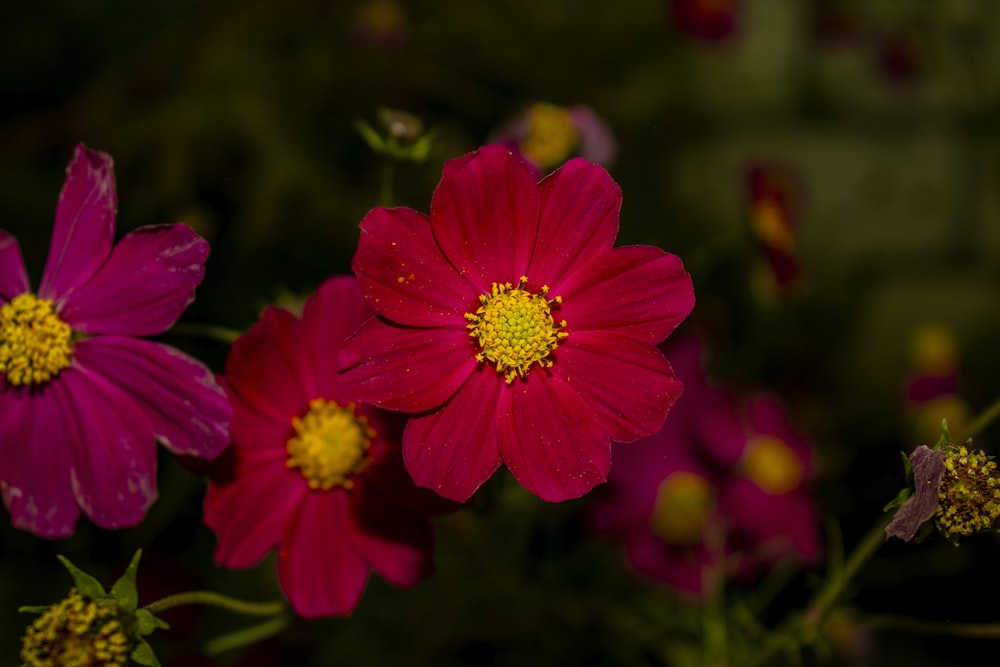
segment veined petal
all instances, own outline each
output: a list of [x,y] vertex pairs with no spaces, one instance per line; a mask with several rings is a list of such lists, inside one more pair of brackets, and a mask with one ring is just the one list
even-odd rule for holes
[[517,282],[528,266],[538,229],[539,209],[538,185],[532,172],[505,147],[493,144],[485,146],[467,156],[449,161],[444,165],[442,178],[432,197],[430,214],[433,233],[444,254],[457,271],[473,283],[479,293],[487,293],[492,282]]
[[537,241],[526,275],[553,288],[553,294],[562,294],[561,280],[575,271],[577,267],[584,267],[612,248],[619,228],[619,212],[622,201],[621,190],[604,168],[575,157],[540,182],[541,210]]
[[307,493],[298,511],[294,515],[282,540],[278,556],[278,568],[282,588],[297,613],[306,618],[347,615],[356,607],[367,583],[369,565],[357,550],[351,538],[351,525],[346,494],[339,489],[323,493]]
[[243,449],[263,449],[275,447],[277,443],[283,445],[295,434],[291,422],[292,416],[280,418],[268,413],[263,413],[248,405],[242,397],[229,388],[227,392],[234,411],[232,434],[233,441],[239,443]]
[[497,419],[500,449],[504,462],[521,485],[544,500],[554,502],[579,497],[606,479],[611,465],[610,442],[586,404],[564,383],[538,372],[523,382],[516,382],[503,391]]
[[216,383],[213,373],[204,365],[176,349],[159,343],[122,336],[99,336],[78,341],[75,347],[75,360],[78,365],[100,375],[127,395],[149,420],[153,433],[171,452],[209,458],[217,456],[228,443],[233,419],[233,410],[223,389]]
[[113,242],[117,201],[112,157],[106,153],[86,148],[83,144],[78,144],[75,149],[58,202],[52,238],[38,296],[59,303],[77,287],[94,275],[108,257]]
[[201,282],[204,272],[204,264],[209,252],[209,244],[185,224],[142,226],[128,234],[114,247],[109,257],[92,278],[67,295],[58,314],[77,331],[94,334],[115,334],[137,336],[160,334],[174,324],[187,306],[193,301],[195,288]]
[[405,208],[375,208],[361,221],[361,235],[352,266],[370,303],[384,316],[397,323],[413,326],[465,326],[464,314],[478,306],[477,297],[481,292],[455,270],[442,253],[432,232],[430,217]]
[[8,301],[30,289],[29,280],[17,240],[7,232],[0,230],[0,300]]
[[449,399],[475,370],[477,364],[473,344],[465,328],[413,328],[398,326],[378,317],[367,322],[345,345],[340,351],[341,382],[348,394],[358,400],[388,409],[415,412],[435,408]]
[[570,333],[581,330],[613,330],[652,344],[660,343],[694,308],[694,295],[691,279],[676,256],[652,246],[625,246],[616,248],[594,261],[580,268],[558,285],[553,284],[551,293],[563,297],[559,313],[568,322],[565,330]]
[[577,392],[589,410],[599,417],[601,428],[617,441],[628,442],[656,432],[662,426],[668,411],[683,391],[683,385],[675,376],[669,363],[657,348],[619,333],[594,331],[572,332],[567,344],[557,349],[558,359],[551,369],[552,374],[562,380],[566,390]]
[[0,441],[0,491],[14,526],[44,538],[62,538],[72,534],[80,511],[70,485],[68,444],[70,439],[68,424],[56,394],[61,391],[58,378],[41,390],[33,393],[3,387],[0,391],[0,421],[4,426],[4,436]]
[[403,512],[398,508],[390,504],[372,487],[361,484],[349,497],[354,544],[373,569],[389,582],[399,586],[413,586],[433,572],[432,550],[432,535],[429,521],[424,517]]
[[464,386],[441,408],[433,412],[412,417],[406,427],[403,437],[403,459],[416,485],[430,489],[447,498],[461,502],[467,500],[499,467],[501,460],[497,434],[497,424],[509,420],[511,416],[500,411],[500,394],[504,385],[502,378],[498,378],[492,367],[483,367],[469,377]]

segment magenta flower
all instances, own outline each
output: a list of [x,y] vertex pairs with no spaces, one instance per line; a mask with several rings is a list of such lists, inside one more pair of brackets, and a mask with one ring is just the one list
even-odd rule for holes
[[537,183],[530,169],[503,147],[494,144],[445,165],[442,180],[433,195],[430,216],[404,208],[374,208],[361,223],[361,240],[352,265],[365,295],[381,317],[369,321],[346,345],[341,356],[344,383],[355,398],[391,409],[414,413],[403,434],[403,457],[415,482],[453,500],[465,501],[504,462],[522,486],[546,500],[557,501],[580,496],[605,479],[611,464],[610,440],[630,441],[658,430],[682,388],[662,353],[655,348],[687,315],[695,303],[690,279],[676,256],[649,246],[614,247],[622,193],[604,169],[578,158]]
[[307,302],[301,320],[284,310],[269,307],[249,332],[235,341],[227,362],[227,389],[234,405],[233,466],[226,477],[211,481],[204,503],[205,522],[219,537],[214,559],[220,565],[233,568],[251,567],[277,546],[279,576],[284,592],[300,616],[313,617],[349,614],[357,605],[372,569],[397,586],[412,586],[432,572],[431,526],[427,515],[451,506],[433,493],[415,487],[405,472],[398,448],[402,417],[357,402],[338,380],[337,353],[342,342],[375,313],[363,299],[354,277],[335,277],[327,280]]
[[117,203],[111,156],[78,145],[57,206],[52,242],[39,289],[32,294],[18,244],[10,234],[0,230],[0,492],[14,525],[46,538],[70,535],[81,510],[99,527],[118,528],[138,524],[155,498],[156,439],[173,452],[210,458],[216,456],[228,441],[232,409],[209,369],[174,348],[139,338],[164,332],[173,325],[194,296],[209,249],[205,241],[184,224],[146,226],[129,233],[112,249]]

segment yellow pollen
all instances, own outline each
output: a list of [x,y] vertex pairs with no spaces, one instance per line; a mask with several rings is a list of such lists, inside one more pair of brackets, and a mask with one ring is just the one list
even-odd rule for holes
[[0,372],[6,376],[7,382],[15,386],[45,383],[57,376],[61,371],[70,366],[72,353],[72,329],[56,315],[51,300],[39,299],[30,293],[24,293],[0,307]]
[[668,476],[658,486],[656,499],[650,521],[650,528],[653,533],[669,543],[688,546],[698,544],[702,540],[705,527],[715,507],[715,497],[710,482],[703,477],[689,471],[679,471]]
[[83,596],[73,589],[67,597],[49,608],[30,625],[22,639],[21,660],[29,667],[123,667],[127,664],[131,647],[112,606],[103,605]]
[[764,436],[753,439],[748,445],[741,464],[744,474],[762,489],[776,495],[790,492],[801,484],[803,472],[802,467],[793,450],[780,440],[773,437]]
[[969,451],[964,445],[947,451],[944,460],[945,471],[939,491],[939,503],[935,518],[936,526],[946,538],[953,539],[958,536],[967,536],[991,527],[1000,514],[1000,477],[997,473],[997,464],[981,450]]
[[360,472],[369,462],[367,451],[376,433],[368,424],[365,417],[357,414],[353,402],[343,408],[334,402],[319,398],[311,401],[309,412],[302,418],[293,418],[291,422],[297,434],[287,442],[289,458],[286,462],[287,468],[298,468],[313,490],[328,490],[336,486],[351,489],[355,482],[349,477]]
[[579,141],[579,136],[570,113],[566,108],[548,103],[539,103],[532,106],[528,112],[528,135],[520,144],[521,151],[543,170],[556,166],[566,160],[575,149]]
[[553,364],[550,354],[568,334],[560,330],[566,326],[566,321],[555,322],[551,309],[561,303],[561,297],[546,299],[550,287],[543,285],[536,294],[526,290],[527,278],[522,276],[516,287],[509,282],[501,284],[493,283],[489,294],[479,295],[480,306],[475,313],[465,313],[471,337],[476,340],[481,351],[475,357],[480,362],[490,361],[510,385],[516,377],[525,378],[533,363],[546,368]]

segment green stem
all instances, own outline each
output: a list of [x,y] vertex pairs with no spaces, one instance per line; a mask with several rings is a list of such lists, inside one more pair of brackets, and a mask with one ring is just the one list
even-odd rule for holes
[[209,339],[217,341],[228,345],[233,343],[243,332],[223,326],[188,322],[179,322],[170,329],[168,333]]
[[955,442],[962,443],[972,437],[977,435],[1000,416],[1000,397],[984,410],[970,423],[965,428],[962,437],[955,439]]
[[969,638],[994,639],[1000,639],[1000,623],[961,623],[924,620],[894,615],[874,615],[860,618],[859,622],[866,627],[872,629],[896,629],[919,633]]
[[212,656],[261,641],[277,634],[287,627],[294,617],[290,614],[281,614],[259,624],[218,637],[206,643],[204,649],[206,654]]
[[211,591],[190,591],[171,595],[145,606],[144,609],[155,614],[180,605],[193,604],[210,605],[220,607],[236,613],[253,616],[273,616],[279,614],[285,610],[285,605],[283,601],[260,602],[253,602],[236,599]]

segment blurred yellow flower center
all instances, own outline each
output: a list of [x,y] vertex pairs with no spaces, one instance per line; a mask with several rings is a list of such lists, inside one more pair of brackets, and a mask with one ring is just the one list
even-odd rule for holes
[[715,497],[711,484],[704,477],[688,471],[680,471],[670,475],[659,484],[650,523],[651,532],[670,543],[681,545],[695,545],[702,541],[705,526],[715,508]]
[[754,231],[765,245],[789,254],[794,250],[795,240],[791,226],[782,208],[772,201],[764,200],[754,205],[751,224]]
[[128,657],[131,649],[129,642],[113,609],[82,596],[74,588],[67,597],[49,608],[30,625],[22,639],[21,660],[29,667],[123,667],[128,664]]
[[376,433],[368,425],[365,417],[357,414],[353,402],[343,408],[334,402],[323,399],[315,399],[310,402],[310,411],[302,418],[293,418],[292,424],[297,434],[287,442],[288,457],[286,464],[288,468],[298,468],[307,481],[311,489],[326,490],[339,486],[350,489],[354,486],[350,476],[361,471],[369,462],[367,451]]
[[532,106],[528,113],[528,135],[520,144],[521,151],[543,170],[556,166],[568,158],[579,142],[579,136],[568,109],[556,105],[545,103],[539,103]]
[[527,278],[522,276],[517,286],[507,283],[493,283],[489,294],[479,295],[480,306],[475,313],[465,313],[471,337],[476,340],[481,351],[475,356],[479,362],[490,361],[505,376],[506,383],[511,384],[515,377],[525,377],[533,364],[550,368],[553,362],[548,356],[568,334],[560,330],[567,325],[565,321],[555,322],[551,309],[562,301],[558,296],[551,300],[546,299],[549,288],[543,285],[537,294],[526,290]]
[[40,299],[29,293],[24,293],[0,307],[0,371],[6,376],[7,382],[15,386],[46,383],[70,365],[72,353],[72,329],[56,315],[51,300]]
[[803,470],[798,458],[792,449],[779,439],[771,437],[758,437],[749,442],[741,464],[744,474],[764,490],[773,494],[783,494],[793,490],[799,486],[802,480]]
[[948,450],[944,459],[945,471],[939,491],[939,503],[935,517],[936,525],[946,538],[969,535],[991,527],[1000,514],[1000,478],[997,473],[997,465],[980,450],[970,451],[964,446]]

